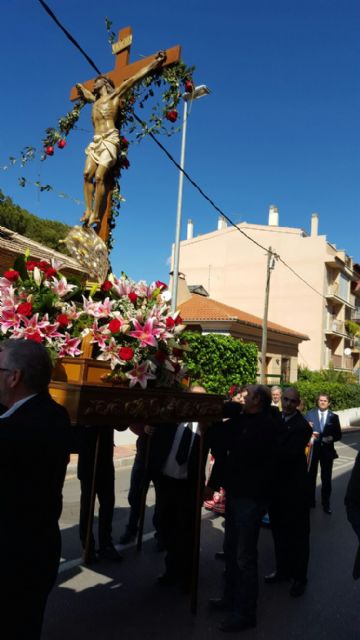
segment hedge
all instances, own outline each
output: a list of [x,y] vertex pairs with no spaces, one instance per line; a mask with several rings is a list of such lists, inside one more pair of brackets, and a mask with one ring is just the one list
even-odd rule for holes
[[226,394],[231,386],[235,384],[239,385],[256,382],[257,360],[257,346],[252,343],[245,343],[238,339],[228,336],[213,334],[204,335],[186,330],[183,336],[188,344],[189,350],[185,352],[185,363],[192,381],[202,383],[209,393]]
[[349,384],[337,383],[298,381],[294,386],[297,388],[300,394],[303,405],[303,410],[307,411],[316,405],[316,398],[321,393],[325,393],[329,395],[331,399],[331,409],[335,411],[355,407],[360,407],[360,385],[356,384]]

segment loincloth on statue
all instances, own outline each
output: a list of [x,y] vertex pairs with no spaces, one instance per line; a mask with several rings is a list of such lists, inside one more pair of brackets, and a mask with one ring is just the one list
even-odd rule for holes
[[94,135],[93,142],[90,143],[85,150],[86,155],[90,156],[96,164],[104,166],[107,168],[111,167],[116,163],[120,146],[120,138],[118,130],[114,128],[103,134],[98,134]]

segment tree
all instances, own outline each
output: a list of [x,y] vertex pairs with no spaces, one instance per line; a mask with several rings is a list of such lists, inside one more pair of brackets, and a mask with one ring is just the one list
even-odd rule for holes
[[40,218],[17,205],[15,205],[10,197],[6,196],[0,191],[0,226],[4,227],[38,242],[52,249],[59,251],[63,253],[67,253],[63,244],[59,241],[64,238],[69,230],[71,226],[56,221]]

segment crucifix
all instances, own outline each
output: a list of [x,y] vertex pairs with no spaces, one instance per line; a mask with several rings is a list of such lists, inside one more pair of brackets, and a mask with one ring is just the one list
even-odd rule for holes
[[111,210],[111,200],[114,183],[114,170],[118,157],[120,146],[120,140],[119,131],[116,124],[123,104],[122,99],[125,93],[140,80],[157,68],[170,65],[180,60],[181,46],[174,47],[129,64],[130,48],[132,41],[132,30],[130,26],[119,31],[119,40],[113,45],[112,50],[115,55],[115,66],[113,70],[96,78],[77,85],[71,89],[70,99],[75,100],[81,97],[86,101],[93,103],[92,118],[94,129],[94,138],[85,151],[87,156],[84,173],[84,193],[86,209],[82,220],[86,226],[96,225],[95,229],[97,233],[106,244],[109,234],[109,222]]

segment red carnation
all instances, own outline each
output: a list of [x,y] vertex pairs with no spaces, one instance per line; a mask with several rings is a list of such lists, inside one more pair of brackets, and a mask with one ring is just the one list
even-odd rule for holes
[[30,316],[32,313],[32,304],[28,302],[24,302],[20,304],[19,304],[17,308],[17,313],[24,316]]
[[105,280],[101,286],[101,290],[105,292],[106,292],[113,288],[111,287],[113,286],[111,281],[107,280]]
[[166,112],[165,116],[170,122],[174,122],[176,121],[178,116],[178,112],[174,109]]
[[123,361],[128,361],[132,359],[134,355],[134,351],[132,348],[128,347],[121,347],[118,352],[120,359],[125,360]]
[[166,328],[173,328],[175,326],[175,322],[173,318],[170,316],[166,318]]
[[4,273],[4,277],[10,281],[11,282],[16,282],[19,278],[20,275],[18,271],[12,269],[10,270],[9,270]]
[[120,330],[121,324],[120,320],[115,318],[110,321],[108,327],[111,332],[112,333],[116,333]]
[[185,92],[191,93],[193,90],[193,84],[191,80],[187,79],[185,82],[184,87],[185,85]]
[[63,327],[67,327],[69,323],[69,317],[65,314],[59,314],[56,319],[56,320],[62,328]]
[[120,139],[121,145],[127,147],[129,146],[129,141],[123,136],[121,136]]
[[128,295],[128,297],[133,304],[135,304],[138,298],[137,294],[134,292],[130,292]]
[[157,282],[156,280],[156,284],[155,282],[157,288],[159,288],[162,292],[162,290],[167,289],[167,285],[161,281],[159,279]]
[[27,271],[33,271],[35,267],[38,267],[39,263],[38,261],[32,260],[28,260],[26,263],[26,267]]

